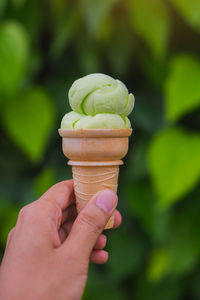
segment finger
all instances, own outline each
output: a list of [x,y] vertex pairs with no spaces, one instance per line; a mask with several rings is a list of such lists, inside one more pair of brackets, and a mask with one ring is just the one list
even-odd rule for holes
[[46,191],[38,200],[39,203],[43,203],[48,202],[46,203],[51,203],[55,206],[57,206],[63,210],[67,207],[74,203],[75,203],[75,198],[73,190],[73,180],[66,180],[68,181],[63,181],[56,184]]
[[108,257],[108,252],[103,250],[93,250],[90,257],[90,261],[93,263],[98,264],[103,264],[107,262],[109,255]]
[[67,221],[74,221],[77,216],[77,212],[75,204],[72,204],[72,205],[66,208],[62,213],[62,220],[61,222],[62,224],[66,222]]
[[[81,259],[89,259],[92,250],[99,236],[103,230],[108,220],[112,214],[117,204],[117,195],[111,190],[107,189],[97,193],[87,204],[79,214],[74,223],[68,237],[66,241],[66,247],[71,247],[76,255]],[[62,244],[65,246],[65,243]]]
[[51,247],[60,247],[60,240],[58,232],[62,219],[62,210],[66,209],[66,207],[73,203],[74,199],[73,190],[73,180],[68,181],[64,181],[56,184],[37,200],[26,206],[21,209],[19,215],[17,222],[16,227],[23,229],[24,233],[31,240],[35,240],[40,241],[40,245],[48,242]]
[[69,221],[70,222],[65,222],[64,225],[63,223],[59,229],[59,235],[61,243],[63,243],[67,237],[70,231],[73,224],[73,222]]
[[7,243],[9,243],[12,238],[13,235],[15,230],[15,227],[13,227],[10,231],[7,238]]
[[116,209],[114,213],[114,224],[113,228],[115,228],[119,227],[122,221],[122,217],[119,211]]
[[101,234],[97,240],[95,244],[94,249],[101,250],[102,249],[106,246],[107,238],[104,234]]
[[66,223],[62,224],[62,228],[63,228],[67,236],[68,236],[68,235],[70,232],[73,225],[73,222],[71,221],[67,221],[69,222],[64,222]]
[[6,251],[13,237],[15,231],[15,227],[13,227],[10,231],[8,235],[6,245],[6,249],[5,249]]
[[[59,234],[61,241],[62,244],[66,238],[71,230],[73,223],[74,222],[67,222],[63,224],[62,224],[59,230]],[[103,249],[106,246],[107,238],[104,234],[101,234],[97,240],[95,245],[94,248],[94,249],[99,250]]]
[[[54,224],[58,230],[61,224],[62,220],[69,212],[69,216],[71,216],[73,212],[73,208],[70,208],[68,213],[66,209],[67,208],[71,206],[72,206],[75,201],[74,198],[75,200],[73,189],[73,180],[69,180],[67,181],[63,181],[58,183],[53,186],[48,190],[36,201],[39,208],[42,212],[45,218],[51,220]],[[64,217],[62,211],[66,211]]]
[[62,225],[59,230],[59,236],[61,244],[64,242],[67,236],[65,231],[62,227]]

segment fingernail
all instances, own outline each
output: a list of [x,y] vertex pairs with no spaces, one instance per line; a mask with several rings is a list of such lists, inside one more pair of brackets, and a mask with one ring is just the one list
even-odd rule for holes
[[116,194],[111,190],[103,190],[99,195],[96,201],[96,205],[102,209],[106,212],[111,212],[114,207],[116,203]]

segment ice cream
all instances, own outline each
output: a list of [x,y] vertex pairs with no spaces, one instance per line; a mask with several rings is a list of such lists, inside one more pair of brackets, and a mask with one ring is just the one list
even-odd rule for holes
[[[63,151],[66,157],[70,159],[68,164],[72,166],[72,170],[74,182],[74,187],[76,199],[76,206],[78,213],[84,208],[87,203],[95,193],[106,188],[111,189],[117,193],[118,181],[119,165],[123,164],[122,158],[127,154],[128,148],[128,139],[132,132],[130,121],[127,116],[130,114],[134,106],[134,98],[133,94],[129,94],[125,85],[120,81],[103,74],[91,74],[75,81],[69,91],[69,101],[72,111],[64,115],[59,133],[62,137],[63,143]],[[112,228],[114,223],[114,216],[112,216],[104,228],[107,229]]]
[[61,128],[66,129],[97,129],[106,128],[110,129],[125,128],[130,128],[130,123],[129,119],[125,116],[121,116],[116,114],[106,113],[97,114],[94,116],[89,116],[72,111],[72,112],[67,113],[63,118],[61,124]]
[[120,80],[116,80],[105,74],[96,73],[88,75],[77,80],[73,83],[69,91],[69,101],[70,105],[73,110],[64,116],[61,123],[61,128],[66,129],[105,129],[130,128],[131,124],[127,117],[131,112],[134,106],[134,98],[133,94],[129,94],[127,88]]

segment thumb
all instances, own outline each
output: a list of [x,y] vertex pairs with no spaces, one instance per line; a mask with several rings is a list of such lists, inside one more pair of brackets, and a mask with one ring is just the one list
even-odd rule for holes
[[82,258],[89,259],[92,249],[93,249],[97,239],[111,216],[117,204],[117,196],[112,190],[106,189],[97,193],[93,197],[79,214],[74,223],[71,230],[69,235],[66,241],[66,246],[74,250],[79,257],[82,256]]

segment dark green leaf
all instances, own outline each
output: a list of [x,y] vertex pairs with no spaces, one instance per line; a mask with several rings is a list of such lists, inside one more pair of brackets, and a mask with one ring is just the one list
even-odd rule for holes
[[129,235],[125,233],[121,232],[117,232],[110,237],[109,245],[108,245],[110,253],[112,253],[108,263],[108,268],[110,275],[116,280],[120,279],[125,278],[131,274],[136,273],[141,266],[144,256],[145,252],[145,248],[143,243],[139,238],[136,238],[136,233],[132,233],[132,238],[130,239]]
[[7,199],[0,199],[0,235],[1,237],[0,242],[2,246],[5,246],[8,234],[11,229],[15,226],[17,218],[19,211],[19,207],[16,205],[9,203],[7,203]]
[[134,52],[135,42],[133,35],[130,29],[124,21],[124,19],[119,19],[117,23],[118,23],[118,26],[115,26],[109,39],[108,50],[109,61],[110,61],[113,72],[117,78],[118,77],[123,76],[127,71],[129,69],[131,60],[133,57]]
[[164,127],[164,116],[163,109],[162,96],[158,94],[155,92],[153,92],[147,88],[144,89],[144,91],[142,87],[141,92],[138,92],[136,96],[136,101],[133,113],[130,116],[133,125],[133,129],[136,125],[136,133],[137,131],[137,127],[142,130],[146,133],[151,134]]
[[146,42],[150,48],[156,58],[162,58],[165,54],[167,48],[169,35],[170,31],[170,23],[168,11],[164,1],[156,0],[129,0],[130,8],[130,16],[132,25],[137,34],[143,38]]
[[23,5],[24,5],[24,4],[26,0],[12,0],[14,6],[19,7]]
[[[13,140],[28,156],[35,163],[41,160],[44,154],[45,149],[54,124],[55,114],[54,108],[50,97],[43,89],[39,88],[32,88],[23,93],[18,95],[17,101],[9,103],[5,108],[3,115],[3,120],[4,126],[6,130],[9,135]],[[57,130],[56,128],[53,130]]]
[[0,3],[0,16],[3,14],[5,6],[6,6],[7,0],[1,0]]
[[49,2],[49,6],[50,6],[51,13],[55,19],[55,21],[59,22],[60,20],[60,18],[64,18],[69,9],[69,1],[67,0],[56,0],[58,1],[52,0],[47,1]]
[[175,300],[179,299],[180,293],[180,283],[178,280],[171,278],[164,280],[161,282],[156,284],[149,281],[146,278],[143,277],[139,278],[138,284],[136,288],[136,299],[139,300],[161,300],[159,299],[166,300]]
[[132,180],[140,180],[145,178],[148,176],[147,163],[146,158],[147,150],[149,142],[148,138],[143,138],[139,140],[134,141],[134,137],[133,139],[134,144],[133,146],[133,150],[129,152],[128,163],[129,167],[127,170],[127,176]]
[[55,177],[54,170],[52,168],[48,167],[44,169],[38,174],[38,175],[35,181],[34,185],[34,189],[36,193],[37,196],[39,197],[48,189],[55,183]]
[[179,13],[181,14],[185,21],[189,24],[194,28],[200,30],[200,1],[198,0],[189,0],[191,1],[185,0],[170,0],[174,5]]
[[148,268],[148,273],[147,273],[149,280],[153,282],[157,282],[161,280],[168,273],[171,261],[171,258],[169,252],[165,249],[155,249],[152,254],[150,258],[150,260]]
[[93,267],[92,269],[90,266],[89,275],[90,280],[88,280],[84,294],[82,300],[94,300],[94,294],[95,296],[95,300],[109,299],[110,300],[122,300],[127,299],[127,296],[126,289],[122,287],[124,286],[118,285],[115,284],[117,283],[113,280],[114,278],[110,276],[106,276],[106,275],[99,272]]
[[162,208],[156,200],[156,198],[153,192],[151,187],[148,183],[144,182],[136,182],[138,183],[124,185],[124,192],[127,208],[126,210],[135,218],[140,221],[140,225],[151,238],[152,240],[157,241],[164,241],[168,232],[168,228],[170,219],[170,212],[167,210]]
[[80,37],[79,42],[78,40],[77,45],[78,57],[80,61],[80,66],[82,70],[83,74],[96,73],[100,71],[101,69],[101,63],[100,52],[96,44],[91,41],[92,40],[85,39],[85,37]]
[[80,23],[80,17],[76,10],[75,12],[71,13],[69,17],[66,18],[66,17],[61,20],[56,27],[54,34],[54,38],[51,47],[50,52],[51,50],[51,55],[54,60],[61,55],[64,50],[68,45],[75,34],[77,30]]
[[199,188],[190,196],[188,196],[183,206],[173,218],[169,231],[170,232],[169,237],[168,247],[171,258],[171,263],[170,270],[171,274],[175,275],[186,274],[190,272],[194,267],[195,269],[199,260],[200,250],[200,238],[199,240],[200,232],[200,222],[199,213],[200,209],[199,194]]
[[110,12],[112,8],[118,0],[95,0],[97,1],[89,0],[80,0],[80,6],[85,19],[89,30],[91,33],[96,35],[100,29],[101,26]]

